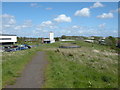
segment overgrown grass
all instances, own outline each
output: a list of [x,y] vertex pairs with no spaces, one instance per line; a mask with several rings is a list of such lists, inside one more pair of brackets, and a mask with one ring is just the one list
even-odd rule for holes
[[80,41],[77,41],[71,43],[77,43],[76,44],[81,46],[81,48],[67,49],[62,49],[58,48],[61,44],[66,43],[70,43],[72,42],[58,42],[51,44],[43,44],[36,48],[33,48],[29,50],[25,50],[16,52],[12,52],[8,53],[7,52],[3,53],[3,87],[6,85],[10,84],[14,84],[16,77],[19,77],[20,73],[23,69],[26,64],[30,61],[32,57],[36,52],[40,50],[42,51],[46,51],[48,58],[49,63],[45,72],[45,83],[43,87],[48,88],[114,88],[118,87],[118,56],[116,50],[110,48],[110,47],[102,45],[88,43]]
[[2,55],[2,84],[4,88],[6,86],[4,85],[14,84],[16,78],[20,76],[21,71],[23,70],[25,65],[30,61],[32,57],[39,49],[37,48],[31,48],[33,49],[19,51],[13,52],[4,52]]
[[[49,61],[49,65],[46,71],[46,81],[44,87],[47,88],[117,88],[118,86],[118,56],[115,50],[111,49],[110,48],[110,47],[94,44],[83,42],[75,42],[78,43],[76,44],[81,46],[81,48],[75,49],[60,49],[56,48],[61,43],[57,44],[50,44],[52,48],[46,48],[48,56]],[[71,42],[66,42],[69,43]]]

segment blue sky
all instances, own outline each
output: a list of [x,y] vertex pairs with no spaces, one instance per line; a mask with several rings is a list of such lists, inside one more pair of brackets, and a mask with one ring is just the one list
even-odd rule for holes
[[2,13],[3,23],[2,25],[3,29],[3,33],[14,34],[19,35],[17,36],[36,37],[48,37],[49,32],[52,31],[55,33],[55,36],[67,35],[72,36],[70,35],[79,36],[104,36],[117,36],[118,34],[118,11],[120,11],[118,8],[118,3],[116,2],[70,2],[50,2],[52,3],[44,2],[3,2],[2,5]]

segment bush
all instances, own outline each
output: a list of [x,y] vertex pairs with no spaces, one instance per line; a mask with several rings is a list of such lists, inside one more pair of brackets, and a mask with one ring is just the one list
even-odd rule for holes
[[111,77],[106,76],[102,76],[101,79],[105,82],[110,82],[111,81]]
[[117,45],[116,44],[116,41],[114,37],[110,36],[105,39],[106,45],[113,46]]
[[61,36],[62,39],[66,39],[66,36],[64,35]]
[[56,36],[55,41],[59,41],[59,37],[57,37]]

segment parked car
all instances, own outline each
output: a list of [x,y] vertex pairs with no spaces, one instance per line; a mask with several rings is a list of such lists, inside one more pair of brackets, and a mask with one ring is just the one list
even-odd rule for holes
[[23,50],[30,49],[32,46],[25,44],[24,44],[17,46],[18,45],[8,46],[4,46],[4,51],[8,52],[15,51]]
[[24,46],[29,48],[29,50],[32,46],[25,44],[23,44]]
[[4,49],[6,49],[10,48],[10,46],[4,46]]
[[19,46],[16,45],[14,45],[9,48],[17,48]]
[[16,49],[10,48],[9,49],[5,49],[6,52],[16,51]]
[[28,49],[28,47],[19,47],[20,50],[24,50]]
[[0,52],[4,52],[4,47],[0,47]]

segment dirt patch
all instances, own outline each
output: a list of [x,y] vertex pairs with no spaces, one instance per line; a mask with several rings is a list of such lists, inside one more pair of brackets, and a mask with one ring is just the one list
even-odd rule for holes
[[107,51],[101,52],[100,51],[95,49],[95,50],[92,51],[96,53],[101,53],[108,56],[113,55],[118,55],[118,53],[108,52]]
[[93,52],[97,53],[101,52],[98,50],[93,50]]
[[110,55],[118,55],[118,53],[115,53],[107,52],[102,53],[109,56]]

